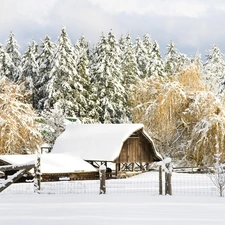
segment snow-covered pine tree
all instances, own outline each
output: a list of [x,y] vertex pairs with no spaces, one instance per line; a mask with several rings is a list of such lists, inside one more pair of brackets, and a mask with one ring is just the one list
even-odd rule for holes
[[57,41],[56,46],[56,53],[54,59],[54,65],[51,71],[50,76],[50,80],[47,86],[47,92],[49,93],[48,102],[46,102],[46,107],[50,109],[55,107],[63,110],[63,114],[66,116],[76,116],[80,109],[80,105],[78,104],[77,100],[80,96],[80,92],[83,88],[79,81],[78,74],[76,68],[76,57],[74,48],[68,35],[65,27],[63,27]]
[[138,65],[136,61],[135,53],[133,43],[132,43],[130,35],[128,34],[124,41],[123,51],[121,57],[122,64],[121,68],[123,76],[123,84],[127,92],[130,89],[132,89],[132,87],[139,79],[140,73],[138,69]]
[[46,35],[40,47],[40,53],[37,59],[37,62],[39,66],[39,78],[36,83],[35,85],[37,92],[37,100],[38,98],[37,104],[37,109],[39,110],[43,110],[45,107],[45,103],[48,99],[49,94],[48,91],[47,86],[50,79],[50,73],[53,67],[54,62],[55,46],[53,42],[52,44],[50,37],[47,35]]
[[18,80],[21,86],[21,88],[24,87],[28,92],[30,96],[30,101],[33,107],[36,109],[38,104],[37,93],[37,91],[35,85],[37,82],[39,78],[39,67],[37,62],[36,57],[32,48],[30,44],[29,44],[27,49],[22,58],[22,73]]
[[214,44],[210,50],[209,50],[207,55],[206,56],[206,61],[204,65],[204,71],[206,82],[208,86],[214,93],[218,94],[222,92],[223,92],[224,88],[225,66],[224,56],[222,52],[220,50],[218,46]]
[[151,54],[150,58],[147,65],[146,66],[147,76],[149,77],[155,75],[153,76],[157,76],[164,77],[165,75],[165,69],[163,60],[161,55],[159,46],[157,41],[155,40],[153,43]]
[[123,118],[123,115],[125,110],[124,106],[125,102],[125,90],[122,84],[122,78],[120,60],[120,49],[117,41],[113,33],[109,32],[107,39],[104,34],[102,34],[99,41],[96,45],[93,51],[92,56],[92,82],[96,84],[96,89],[98,98],[99,112],[99,121],[102,123],[120,123]]
[[130,98],[128,102],[128,95],[132,96],[131,92],[134,90],[134,86],[138,81],[140,78],[140,73],[138,69],[138,65],[136,60],[134,47],[129,33],[123,42],[123,46],[122,49],[123,49],[121,57],[121,71],[123,75],[123,85],[125,89],[125,93],[126,103],[125,108],[126,106],[126,116],[130,119],[128,120],[132,120],[132,112],[131,114],[132,108],[132,99]]
[[11,31],[8,40],[6,42],[5,50],[9,55],[12,60],[13,64],[13,66],[11,68],[12,72],[11,70],[12,77],[13,78],[9,79],[15,82],[16,82],[20,76],[22,68],[21,67],[21,55],[19,51],[19,46],[17,42],[13,33]]
[[35,67],[36,72],[32,75],[35,75],[33,76],[34,92],[34,102],[33,107],[36,109],[38,109],[39,101],[38,93],[39,89],[38,83],[41,78],[39,71],[39,66],[38,62],[39,54],[39,47],[38,43],[34,40],[33,39],[31,46],[32,53],[34,57],[37,67],[37,70]]
[[33,50],[33,56],[34,54],[36,61],[39,56],[39,47],[38,43],[34,40],[33,39],[31,46],[32,52]]
[[108,34],[108,40],[110,47],[111,63],[112,73],[114,81],[114,100],[113,98],[114,103],[114,107],[116,114],[116,115],[112,122],[115,123],[121,123],[127,120],[126,116],[128,108],[127,105],[126,91],[124,86],[123,85],[124,77],[122,73],[121,64],[121,56],[122,52],[121,52],[119,43],[111,29],[111,31]]
[[149,60],[149,55],[148,55],[146,47],[144,46],[143,41],[139,38],[141,37],[137,37],[136,40],[134,47],[135,48],[136,62],[137,60],[138,67],[140,74],[140,78],[144,78],[147,77],[148,73],[147,69],[147,65]]
[[11,81],[13,78],[13,74],[12,67],[13,69],[13,64],[12,60],[9,55],[4,49],[2,45],[0,43],[0,78],[5,77]]
[[143,46],[144,44],[147,59],[150,59],[151,57],[152,48],[153,46],[150,35],[147,33],[146,33],[143,38]]
[[42,142],[42,136],[38,131],[36,122],[37,116],[34,111],[31,105],[26,103],[25,104],[26,100],[24,98],[24,93],[21,91],[19,86],[11,83],[5,79],[0,79],[0,154],[17,154],[34,153],[39,150],[39,146]]
[[83,124],[84,123],[90,123],[97,122],[96,120],[98,117],[95,106],[95,97],[93,91],[93,86],[91,83],[90,67],[89,56],[89,45],[84,36],[82,35],[80,39],[76,42],[75,48],[77,56],[77,70],[79,77],[79,82],[82,87],[80,91],[80,96],[77,100],[77,104],[78,102],[80,106],[79,109],[80,109],[77,114],[77,116]]
[[[125,46],[125,39],[126,39],[122,34],[118,42],[119,43],[120,51],[121,49],[121,54],[123,54]],[[128,33],[127,37],[129,35]]]
[[167,46],[167,50],[165,54],[165,71],[167,75],[168,76],[172,76],[183,69],[179,67],[180,55],[177,50],[174,43],[171,40],[170,42]]

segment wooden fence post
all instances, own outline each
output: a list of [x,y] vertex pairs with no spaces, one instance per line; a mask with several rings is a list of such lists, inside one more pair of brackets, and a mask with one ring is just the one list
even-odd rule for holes
[[99,172],[100,184],[100,194],[105,194],[106,192],[105,180],[106,178],[106,167],[103,163],[99,168]]
[[164,194],[161,192],[163,192],[162,181],[162,167],[160,164],[159,169],[159,195],[160,195]]
[[172,195],[172,186],[171,182],[172,172],[172,167],[171,160],[172,159],[168,158],[164,160],[165,166],[165,195]]
[[35,172],[34,187],[36,193],[40,194],[41,186],[41,158],[39,153],[37,156],[37,160],[35,165],[35,169],[34,173]]

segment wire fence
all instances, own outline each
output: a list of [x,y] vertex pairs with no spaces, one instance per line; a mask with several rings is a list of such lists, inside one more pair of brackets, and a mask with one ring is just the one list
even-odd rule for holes
[[[106,194],[138,194],[159,195],[159,172],[156,171],[152,172],[148,172],[137,175],[129,178],[123,179],[107,179],[105,185],[106,183]],[[184,195],[207,196],[220,196],[218,191],[213,184],[208,174],[199,174],[177,173],[172,173],[172,195]],[[41,187],[40,194],[99,194],[100,186],[100,180],[78,180],[76,181],[68,181],[46,182],[41,182]],[[0,193],[0,195],[11,194],[34,194],[35,187],[33,183],[15,183]],[[165,194],[165,176],[164,172],[162,178],[163,190],[163,194]],[[1,179],[0,184],[1,186]]]
[[186,195],[205,196],[219,196],[219,193],[212,182],[209,174],[198,174],[178,173],[173,173],[172,178],[172,183],[173,195]]

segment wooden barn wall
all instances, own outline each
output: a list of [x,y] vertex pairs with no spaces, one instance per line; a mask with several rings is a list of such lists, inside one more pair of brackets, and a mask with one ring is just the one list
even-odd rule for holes
[[116,161],[114,162],[119,163],[124,163],[141,162],[145,162],[149,163],[153,162],[153,151],[151,143],[149,143],[147,139],[142,135],[144,134],[139,134],[138,137],[132,137],[127,140],[124,144],[121,151],[120,155]]

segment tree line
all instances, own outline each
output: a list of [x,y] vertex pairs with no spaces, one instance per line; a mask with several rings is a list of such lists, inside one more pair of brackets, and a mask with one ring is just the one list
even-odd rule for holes
[[[19,51],[19,46],[12,31],[5,45],[0,47],[0,77],[7,85],[16,84],[23,97],[23,102],[31,105],[37,115],[45,118],[46,123],[51,124],[58,135],[63,129],[61,117],[76,117],[83,123],[113,123],[140,122],[145,124],[147,130],[153,137],[161,153],[181,159],[188,162],[194,158],[197,164],[202,163],[203,159],[197,156],[196,144],[200,140],[194,140],[195,136],[192,132],[201,121],[198,115],[196,121],[191,114],[192,121],[187,121],[183,118],[191,111],[189,107],[192,105],[192,111],[196,112],[193,103],[198,96],[196,94],[204,90],[204,97],[208,96],[205,101],[218,100],[223,106],[225,64],[223,55],[217,45],[213,45],[206,55],[204,64],[198,51],[195,56],[189,58],[184,54],[179,52],[173,42],[168,43],[164,59],[161,54],[159,45],[156,40],[152,41],[149,34],[145,34],[143,38],[137,37],[133,43],[130,35],[117,39],[111,30],[107,35],[101,34],[99,40],[94,46],[90,47],[88,42],[83,36],[73,45],[64,27],[61,32],[55,44],[48,35],[39,44],[35,41],[28,45],[27,49],[22,56]],[[44,138],[54,142],[51,132],[46,132],[46,126],[42,131]],[[220,115],[224,106],[216,107]],[[58,121],[51,122],[54,117]],[[210,92],[214,97],[209,97]],[[35,140],[40,140],[37,135]],[[216,140],[222,140],[220,136]],[[194,143],[192,147],[190,143]]]

